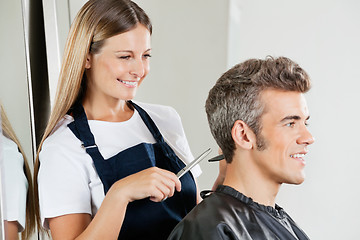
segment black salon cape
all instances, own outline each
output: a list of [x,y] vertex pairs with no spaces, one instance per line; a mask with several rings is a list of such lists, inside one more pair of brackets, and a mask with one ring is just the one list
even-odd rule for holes
[[[234,189],[230,187],[221,185],[216,191],[206,198],[187,215],[175,228],[169,236],[168,240],[238,240],[259,240],[270,239],[293,240],[305,240],[309,239],[306,234],[302,231],[282,208],[276,205],[275,208],[259,204]],[[292,229],[293,233],[288,230],[287,227]]]

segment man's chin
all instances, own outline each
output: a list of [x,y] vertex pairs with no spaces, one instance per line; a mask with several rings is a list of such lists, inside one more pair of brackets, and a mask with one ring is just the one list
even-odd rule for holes
[[290,180],[289,178],[289,181],[285,182],[284,183],[296,185],[298,185],[302,184],[305,180],[305,176],[304,175],[300,176],[299,176]]

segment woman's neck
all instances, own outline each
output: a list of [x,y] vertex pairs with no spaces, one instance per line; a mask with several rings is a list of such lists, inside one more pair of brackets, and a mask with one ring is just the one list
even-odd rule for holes
[[129,107],[127,101],[123,100],[115,99],[109,99],[101,101],[101,99],[93,99],[85,98],[83,102],[83,106],[88,119],[89,120],[96,120],[112,122],[120,122],[129,120],[133,116],[134,110]]

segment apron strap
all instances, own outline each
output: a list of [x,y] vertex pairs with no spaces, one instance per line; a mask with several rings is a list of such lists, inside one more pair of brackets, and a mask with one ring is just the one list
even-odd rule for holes
[[155,138],[156,142],[160,143],[160,145],[163,150],[166,154],[168,156],[173,156],[175,153],[171,150],[173,149],[169,149],[170,147],[166,144],[164,139],[158,128],[152,119],[144,109],[130,100],[128,102],[138,111],[140,116],[149,130],[153,136]]
[[68,126],[77,138],[82,142],[82,146],[90,156],[91,156],[95,164],[97,161],[101,161],[104,160],[103,156],[101,155],[95,142],[95,139],[93,135],[90,130],[85,112],[83,106],[80,104],[76,104],[74,108],[73,113],[74,121],[69,124],[68,125]]
[[151,133],[157,142],[164,142],[163,136],[161,134],[159,130],[156,125],[146,111],[138,105],[131,101],[131,100],[127,101],[137,110],[140,116]]
[[78,103],[74,106],[73,113],[74,121],[67,125],[77,138],[82,142],[82,146],[90,156],[92,159],[99,177],[102,182],[104,186],[104,191],[111,187],[106,180],[106,176],[110,174],[109,170],[104,165],[105,161],[99,150],[97,146],[93,135],[90,130],[87,119],[84,109],[82,105]]

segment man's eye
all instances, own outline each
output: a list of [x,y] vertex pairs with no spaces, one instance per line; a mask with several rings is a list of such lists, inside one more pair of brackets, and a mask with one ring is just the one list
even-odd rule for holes
[[287,123],[286,126],[291,127],[293,127],[295,124],[295,122],[289,122],[291,123]]
[[129,56],[121,56],[118,58],[123,59],[129,59],[131,57]]

